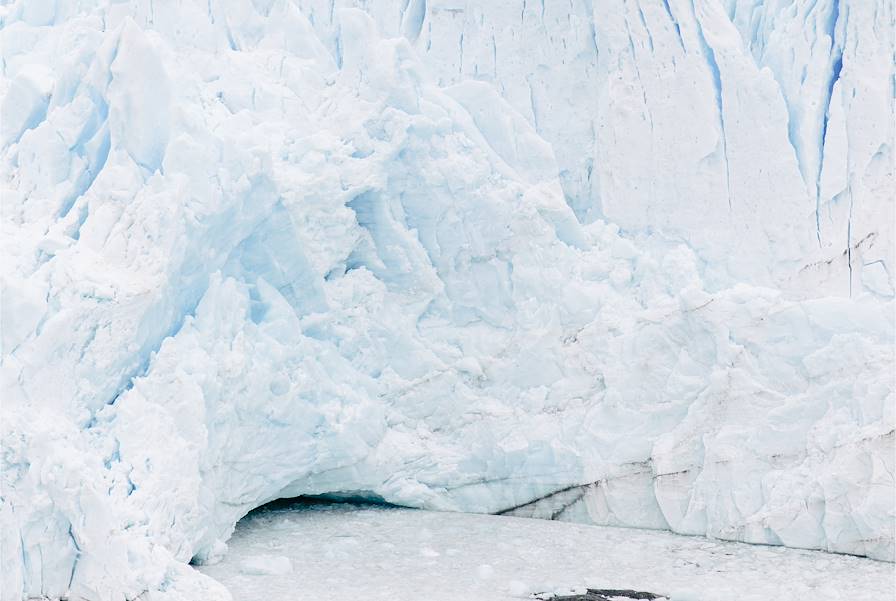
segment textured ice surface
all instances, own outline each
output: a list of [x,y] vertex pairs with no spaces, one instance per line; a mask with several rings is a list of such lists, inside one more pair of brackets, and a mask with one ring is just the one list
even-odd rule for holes
[[508,513],[650,528],[893,559],[893,359],[892,6],[883,0],[815,3],[679,2],[550,3],[373,2],[363,11],[303,2],[21,1],[2,8],[3,297],[2,544],[4,595],[171,599],[227,598],[226,591],[185,564],[219,559],[239,517],[274,498],[333,492],[434,509]]
[[793,293],[846,295],[861,288],[892,294],[893,236],[893,6],[885,0],[618,0],[472,2],[465,0],[297,0],[328,48],[337,53],[344,40],[333,5],[365,5],[385,35],[406,35],[441,86],[472,80],[489,83],[552,145],[566,199],[583,221],[607,218],[629,232],[659,233],[663,239],[691,245],[705,263],[700,266],[707,284],[716,288],[740,280],[781,287]]
[[[891,565],[860,558],[789,549],[720,542],[656,532],[464,514],[444,514],[418,510],[319,506],[309,510],[284,509],[255,511],[238,525],[227,556],[221,563],[200,569],[228,586],[235,601],[282,601],[328,599],[332,601],[352,601],[359,598],[396,601],[506,601],[531,598],[532,593],[566,594],[587,589],[631,589],[667,595],[674,601],[854,601],[889,601],[895,592]],[[300,573],[278,575],[258,574],[244,566],[277,555],[303,567]]]

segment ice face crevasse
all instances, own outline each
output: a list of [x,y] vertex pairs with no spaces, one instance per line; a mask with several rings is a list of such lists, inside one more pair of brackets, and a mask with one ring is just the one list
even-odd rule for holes
[[[563,3],[522,0],[507,2],[437,1],[411,4],[402,12],[402,3],[343,0],[336,5],[366,5],[383,33],[401,36],[412,13],[419,34],[407,38],[442,86],[472,79],[491,83],[554,149],[565,198],[583,222],[604,218],[633,233],[662,233],[665,239],[690,245],[702,260],[701,275],[714,290],[741,281],[779,287],[796,297],[870,292],[888,297],[893,295],[893,90],[893,8],[886,0],[757,1],[753,0],[629,0]],[[336,53],[342,39],[328,0],[298,0],[322,39]]]
[[270,499],[304,494],[352,493],[415,507],[527,515],[650,528],[893,559],[893,379],[892,181],[891,10],[886,2],[819,2],[783,9],[776,3],[729,2],[499,3],[428,2],[372,3],[362,12],[306,1],[178,3],[18,2],[2,13],[3,289],[2,548],[4,593],[90,598],[226,599],[228,592],[184,563],[215,560],[240,516]]

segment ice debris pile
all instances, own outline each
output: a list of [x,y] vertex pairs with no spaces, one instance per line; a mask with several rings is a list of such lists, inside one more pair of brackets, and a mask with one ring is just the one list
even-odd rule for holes
[[885,0],[782,2],[685,0],[582,3],[365,2],[365,11],[305,0],[113,2],[21,0],[0,9],[2,48],[2,499],[3,595],[109,599],[227,599],[224,588],[186,565],[220,558],[237,519],[266,500],[309,494],[351,495],[415,507],[551,517],[893,558],[894,483],[892,5]]

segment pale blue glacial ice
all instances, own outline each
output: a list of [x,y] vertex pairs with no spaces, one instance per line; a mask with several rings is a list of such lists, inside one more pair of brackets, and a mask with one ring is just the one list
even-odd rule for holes
[[227,599],[224,589],[185,564],[219,559],[238,519],[269,500],[306,494],[349,493],[411,507],[538,516],[825,550],[894,560],[892,5],[884,1],[755,2],[706,0],[555,3],[370,2],[364,12],[320,1],[102,2],[20,1],[2,9],[3,285],[2,527],[3,599],[29,594],[92,599]]

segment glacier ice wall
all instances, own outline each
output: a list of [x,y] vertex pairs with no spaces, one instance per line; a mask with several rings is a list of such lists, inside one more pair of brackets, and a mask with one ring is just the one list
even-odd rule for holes
[[226,591],[185,564],[219,557],[238,518],[271,498],[348,492],[410,506],[537,516],[651,528],[894,559],[892,7],[886,2],[622,1],[470,3],[456,1],[367,2],[360,8],[301,0],[109,3],[20,1],[2,9],[3,264],[2,269],[2,522],[3,594],[86,598],[227,599]]
[[616,0],[612,2],[519,0],[506,2],[350,0],[298,0],[323,40],[337,54],[342,40],[332,5],[366,5],[384,33],[406,36],[442,86],[472,79],[491,83],[554,149],[565,198],[583,222],[607,218],[628,232],[655,232],[678,243],[688,243],[705,262],[703,277],[714,289],[745,280],[795,293],[846,295],[863,289],[892,294],[893,96],[893,8],[884,1]]

